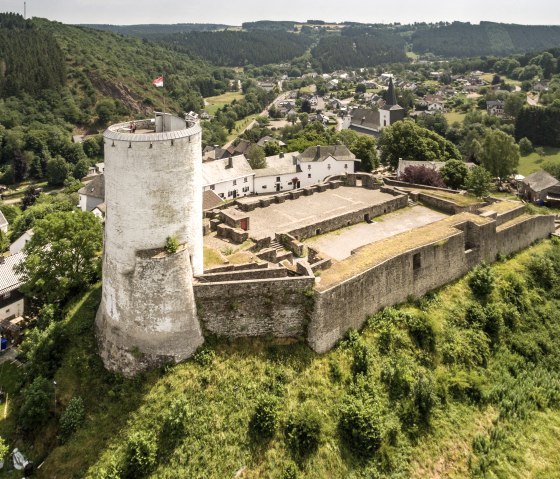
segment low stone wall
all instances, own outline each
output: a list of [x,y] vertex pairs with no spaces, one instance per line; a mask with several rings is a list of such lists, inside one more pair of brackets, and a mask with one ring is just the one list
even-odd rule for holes
[[262,263],[252,262],[253,263],[236,264],[232,264],[211,268],[204,271],[204,274],[210,274],[223,272],[240,271],[244,271],[258,269],[266,269],[270,266],[266,263]]
[[425,185],[410,183],[398,180],[394,178],[386,177],[382,180],[387,185],[407,188],[412,189],[417,188],[421,190],[426,190],[441,191],[453,193],[459,193],[461,190],[455,190],[447,188],[437,187]]
[[531,216],[520,222],[513,222],[509,226],[507,223],[497,228],[496,239],[498,253],[504,255],[509,255],[529,246],[536,240],[548,237],[553,233],[555,228],[554,221],[554,216],[550,215],[544,216]]
[[254,337],[258,336],[291,337],[300,337],[305,335],[306,327],[312,307],[312,288],[315,281],[314,277],[291,277],[283,279],[252,280],[203,284],[195,283],[194,288],[198,317],[205,334],[229,337]]
[[225,272],[210,272],[194,277],[201,283],[210,283],[247,280],[278,278],[284,278],[288,276],[286,268],[261,268],[257,269]]
[[398,195],[384,202],[338,216],[325,219],[309,225],[289,231],[289,234],[301,241],[302,240],[321,234],[327,233],[338,229],[372,219],[378,216],[398,210],[407,206],[408,202],[408,195]]
[[290,251],[297,257],[303,257],[305,248],[304,244],[299,241],[291,235],[286,233],[275,234],[277,241]]
[[521,204],[520,203],[519,207],[504,213],[498,213],[496,217],[496,221],[497,227],[512,220],[517,217],[522,215],[525,211],[525,205]]
[[419,192],[417,196],[418,200],[431,207],[449,214],[456,214],[466,212],[475,213],[483,206],[487,203],[483,202],[477,204],[461,206],[451,200],[449,200],[433,196],[425,193]]

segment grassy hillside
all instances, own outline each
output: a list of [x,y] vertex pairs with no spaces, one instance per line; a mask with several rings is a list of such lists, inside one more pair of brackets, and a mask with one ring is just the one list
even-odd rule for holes
[[[100,289],[94,288],[70,308],[62,324],[64,341],[50,346],[64,351],[55,369],[58,403],[47,424],[26,438],[14,433],[18,401],[17,385],[12,387],[7,419],[0,420],[0,431],[39,462],[46,459],[36,477],[81,477],[226,478],[242,471],[242,478],[499,477],[510,478],[559,477],[560,465],[556,452],[560,444],[560,243],[545,241],[513,258],[478,273],[476,284],[480,296],[485,284],[494,286],[485,298],[474,296],[467,277],[426,297],[371,317],[362,335],[352,334],[332,352],[319,356],[298,342],[265,340],[210,340],[193,360],[127,381],[104,371],[96,355],[92,324]],[[64,444],[56,439],[61,413],[73,396],[83,397],[87,419]]]
[[518,172],[525,176],[540,170],[545,163],[560,165],[560,148],[546,147],[544,149],[545,156],[541,157],[538,153],[534,152],[528,155],[520,157]]

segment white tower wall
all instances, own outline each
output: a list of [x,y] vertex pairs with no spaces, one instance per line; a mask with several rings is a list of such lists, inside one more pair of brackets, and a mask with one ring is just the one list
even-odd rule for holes
[[[197,317],[192,284],[193,273],[202,273],[203,266],[202,243],[202,179],[201,130],[199,124],[187,124],[184,120],[166,115],[166,131],[161,133],[163,119],[160,115],[155,123],[148,121],[137,122],[136,133],[128,132],[128,124],[113,125],[104,133],[105,149],[105,193],[106,207],[102,302],[97,316],[97,329],[102,358],[109,369],[120,371],[128,375],[166,361],[179,361],[190,356],[204,340]],[[168,254],[163,250],[167,238],[175,236],[181,246],[176,253]]]

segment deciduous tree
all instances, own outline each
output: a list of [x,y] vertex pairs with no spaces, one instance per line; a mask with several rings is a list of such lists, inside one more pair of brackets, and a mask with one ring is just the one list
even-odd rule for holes
[[27,257],[17,268],[24,282],[22,289],[24,293],[43,302],[56,303],[63,301],[71,293],[79,290],[95,279],[99,268],[99,258],[102,245],[102,226],[99,220],[90,212],[73,211],[53,213],[35,223],[33,236],[26,244],[24,248]]

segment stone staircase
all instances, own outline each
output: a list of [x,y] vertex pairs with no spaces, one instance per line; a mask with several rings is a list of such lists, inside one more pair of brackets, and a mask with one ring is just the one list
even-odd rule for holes
[[270,248],[275,250],[276,260],[279,263],[285,260],[290,261],[288,262],[293,262],[293,254],[289,251],[285,249],[283,245],[279,243],[276,239],[273,239],[270,244]]

